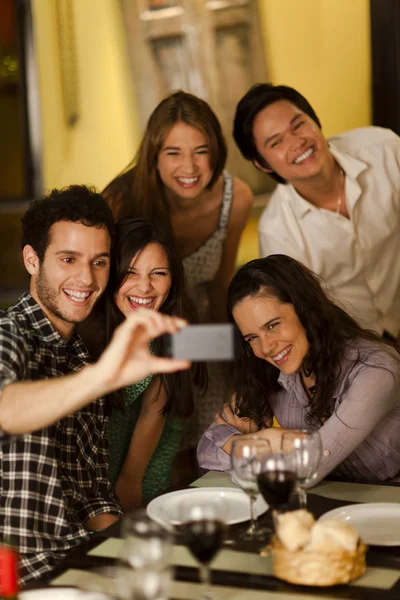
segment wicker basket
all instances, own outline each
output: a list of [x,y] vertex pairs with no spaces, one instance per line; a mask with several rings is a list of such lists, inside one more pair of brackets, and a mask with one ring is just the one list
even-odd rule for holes
[[339,584],[344,584],[356,579],[365,573],[366,568],[365,555],[368,547],[361,541],[354,552],[341,550],[334,550],[324,553],[320,552],[294,551],[288,551],[278,539],[274,538],[271,548],[273,557],[273,571],[276,577],[294,584],[317,586],[329,586]]

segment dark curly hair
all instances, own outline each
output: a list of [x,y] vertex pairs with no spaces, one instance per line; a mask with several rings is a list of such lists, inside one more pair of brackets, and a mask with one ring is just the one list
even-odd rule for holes
[[89,227],[106,227],[112,240],[114,236],[114,224],[112,212],[105,200],[92,188],[81,185],[73,185],[59,190],[54,188],[50,194],[33,201],[22,218],[22,233],[21,246],[31,245],[37,254],[41,263],[44,258],[46,250],[50,242],[49,237],[49,232],[52,225],[61,221],[80,223]]
[[[386,342],[375,332],[361,328],[356,321],[341,308],[328,298],[321,286],[319,277],[296,260],[286,255],[272,255],[265,258],[253,260],[239,269],[231,282],[228,292],[228,318],[234,323],[232,312],[235,306],[245,298],[261,295],[271,296],[283,303],[291,303],[306,333],[310,348],[302,366],[316,376],[315,392],[310,401],[310,409],[307,419],[310,425],[318,425],[332,414],[334,393],[341,370],[341,363],[347,343],[352,340],[363,339],[374,342],[379,346],[393,346]],[[252,418],[261,426],[272,419],[272,414],[268,399],[270,394],[281,389],[278,383],[279,369],[262,359],[256,357],[248,343],[240,336],[239,356],[234,371],[234,381],[240,415]]]
[[[272,83],[255,84],[238,103],[234,119],[233,136],[240,151],[247,160],[256,161],[266,169],[270,169],[270,166],[260,154],[257,149],[253,133],[253,123],[258,114],[266,107],[279,101],[285,100],[296,106],[300,110],[311,118],[322,129],[320,121],[314,110],[306,98],[293,88],[283,85],[274,86]],[[285,179],[275,172],[270,172],[269,175],[279,183],[286,183]]]
[[[104,299],[106,321],[104,346],[109,342],[116,328],[125,318],[115,303],[115,295],[126,279],[132,258],[149,245],[153,243],[160,245],[166,253],[171,274],[172,285],[168,295],[161,308],[164,314],[184,317],[190,322],[197,322],[196,312],[185,291],[185,282],[183,264],[177,253],[172,239],[164,227],[157,220],[139,217],[123,219],[116,224],[116,233],[113,259],[111,265],[109,282]],[[192,380],[201,387],[206,387],[207,378],[204,365],[196,364],[190,370],[160,376],[161,385],[164,385],[167,392],[167,401],[163,410],[164,414],[169,413],[184,418],[189,416],[193,411],[193,403]],[[165,351],[163,338],[157,338],[152,344],[152,349],[156,355],[165,355]],[[121,408],[121,397],[117,394],[112,398],[114,407]]]

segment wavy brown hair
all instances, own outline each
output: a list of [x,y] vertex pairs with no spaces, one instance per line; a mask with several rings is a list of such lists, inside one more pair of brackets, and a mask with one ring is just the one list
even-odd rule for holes
[[170,223],[168,207],[163,183],[157,169],[158,156],[165,139],[172,127],[178,123],[182,122],[202,132],[208,141],[210,154],[210,164],[213,174],[207,188],[211,189],[222,173],[227,159],[227,148],[218,119],[208,104],[203,100],[189,93],[177,91],[166,98],[156,107],[150,117],[139,149],[131,164],[104,189],[103,195],[111,207],[116,218],[142,216],[155,217],[168,224]]
[[[305,330],[309,344],[309,350],[302,367],[316,376],[315,392],[310,400],[310,409],[307,419],[310,425],[318,425],[332,414],[334,405],[334,393],[341,371],[341,364],[346,346],[350,342],[362,339],[374,342],[379,347],[394,347],[374,332],[363,328],[348,314],[328,297],[322,288],[319,277],[296,260],[285,255],[272,255],[265,258],[253,260],[240,268],[232,280],[228,290],[228,317],[235,324],[232,312],[235,306],[247,297],[266,296],[272,297],[283,303],[292,304],[297,316]],[[268,400],[270,394],[281,389],[278,383],[279,369],[266,361],[255,356],[249,344],[239,335],[241,341],[238,358],[234,371],[234,384],[237,397],[236,401],[240,415],[253,418],[261,428],[265,422],[270,422],[273,416]]]

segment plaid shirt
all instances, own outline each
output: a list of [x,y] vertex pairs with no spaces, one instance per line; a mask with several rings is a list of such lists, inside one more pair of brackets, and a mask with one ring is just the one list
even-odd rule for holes
[[[48,572],[70,549],[90,536],[83,524],[90,518],[105,513],[121,516],[120,506],[107,476],[108,465],[105,406],[105,400],[101,399],[49,426],[31,434],[12,436],[2,432],[0,436],[1,484],[0,511],[0,538],[10,540],[20,552],[20,577],[23,584]],[[76,334],[67,342],[61,338],[30,294],[23,294],[15,306],[0,314],[0,393],[8,383],[59,377],[81,369],[89,362],[88,352],[82,341]],[[55,397],[54,402],[62,402],[62,397]]]

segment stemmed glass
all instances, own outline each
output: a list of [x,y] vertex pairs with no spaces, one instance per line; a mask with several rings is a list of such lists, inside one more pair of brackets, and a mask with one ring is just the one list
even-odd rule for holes
[[123,542],[119,556],[118,575],[116,585],[117,597],[123,600],[133,598],[148,600],[168,598],[170,585],[172,578],[172,573],[169,559],[172,551],[172,540],[170,534],[162,527],[148,517],[145,510],[140,509],[125,517],[122,524],[122,532]]
[[213,501],[204,503],[182,503],[179,510],[181,523],[179,530],[183,537],[183,541],[189,550],[199,563],[199,571],[200,579],[204,587],[203,600],[212,600],[213,596],[211,590],[211,575],[210,564],[218,552],[224,540],[226,528],[224,517],[226,513],[226,505],[222,498],[217,498]]
[[231,463],[234,479],[246,494],[248,495],[250,503],[250,525],[243,536],[245,540],[263,539],[266,535],[271,533],[270,529],[257,525],[254,513],[254,504],[259,493],[257,478],[263,458],[267,455],[271,454],[271,448],[270,444],[267,440],[260,437],[248,435],[239,437],[233,441],[231,453]]
[[292,455],[281,453],[271,454],[261,461],[257,480],[259,488],[261,494],[272,510],[273,521],[275,524],[275,518],[279,512],[287,509],[294,490],[296,486],[296,480],[295,467]]
[[318,431],[311,431],[303,429],[304,430],[295,430],[286,432],[282,435],[281,446],[282,453],[290,454],[292,458],[297,479],[297,490],[299,497],[299,503],[301,508],[307,508],[307,499],[306,486],[314,480],[317,474],[317,469],[321,459],[322,453],[322,444],[320,435]]

